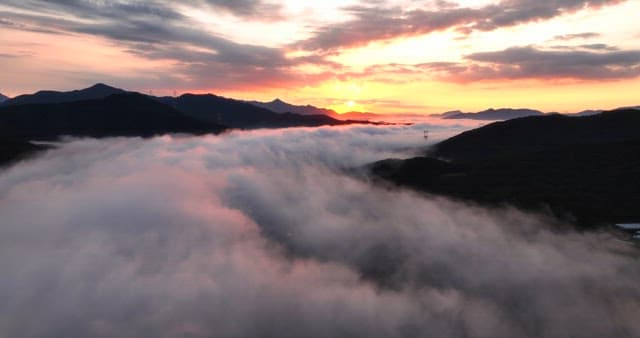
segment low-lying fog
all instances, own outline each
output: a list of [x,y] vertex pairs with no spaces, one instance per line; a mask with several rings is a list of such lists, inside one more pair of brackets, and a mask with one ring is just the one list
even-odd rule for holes
[[421,130],[430,129],[430,143],[466,128],[456,124],[445,126],[432,125],[265,130],[204,137],[162,137],[147,139],[70,140],[57,148],[0,172],[0,337],[500,337],[636,337],[640,335],[640,269],[636,249],[602,234],[551,231],[557,221],[511,209],[489,210],[376,185],[346,170],[385,158],[410,156],[426,143]]

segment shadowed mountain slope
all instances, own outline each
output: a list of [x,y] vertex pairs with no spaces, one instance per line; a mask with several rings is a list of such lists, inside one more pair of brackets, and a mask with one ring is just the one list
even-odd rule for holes
[[186,94],[176,98],[162,98],[163,101],[190,116],[203,121],[222,124],[234,128],[261,128],[307,126],[334,125],[348,124],[348,122],[338,120],[325,115],[305,115],[286,113],[277,113],[267,109],[259,107],[249,103],[210,94],[200,95],[190,94]]
[[90,100],[62,103],[15,105],[0,107],[0,127],[11,132],[14,137],[20,139],[52,139],[64,135],[97,137],[118,136],[149,136],[168,133],[214,133],[222,131],[226,128],[216,124],[199,121],[144,95],[133,93],[111,95],[103,99]]
[[247,103],[279,113],[291,113],[303,115],[321,115],[334,116],[338,114],[334,111],[329,109],[321,108],[316,107],[311,105],[296,105],[290,104],[279,99],[274,100],[269,102],[249,101]]
[[0,166],[2,166],[12,162],[26,157],[29,155],[41,150],[47,149],[47,147],[39,145],[34,144],[30,142],[16,139],[8,138],[5,135],[0,138]]
[[5,106],[11,105],[34,104],[39,104],[62,103],[98,99],[102,99],[114,94],[119,94],[126,93],[126,91],[121,89],[112,87],[104,84],[99,83],[88,88],[66,92],[52,91],[47,90],[43,91],[39,91],[33,94],[27,94],[18,96],[12,99],[9,99],[1,104]]
[[383,160],[369,166],[374,176],[402,186],[488,205],[512,205],[529,210],[548,212],[582,227],[605,225],[617,222],[636,222],[640,220],[640,152],[640,111],[619,110],[588,117],[567,117],[558,115],[538,117],[530,117],[496,123],[463,133],[440,143],[429,154],[451,160],[447,161],[431,157],[420,157],[407,160]]
[[632,109],[612,111],[590,116],[569,117],[557,114],[537,117],[528,117],[506,121],[493,123],[480,128],[468,131],[439,143],[431,154],[437,156],[460,161],[473,161],[496,157],[511,153],[540,150],[554,146],[576,144],[592,144],[623,141],[640,137],[640,112]]

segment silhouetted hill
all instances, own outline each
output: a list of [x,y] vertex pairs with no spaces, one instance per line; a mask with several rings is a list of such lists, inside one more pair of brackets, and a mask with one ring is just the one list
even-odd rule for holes
[[9,99],[1,104],[5,106],[10,105],[33,104],[42,104],[61,103],[105,98],[111,95],[125,93],[126,91],[103,84],[99,83],[88,88],[66,92],[52,91],[39,91],[33,94],[27,94],[18,96],[12,99]]
[[8,138],[3,135],[0,139],[0,166],[2,166],[25,157],[38,151],[46,149],[45,146],[36,145],[27,141],[20,140]]
[[247,101],[247,103],[278,113],[291,113],[303,115],[325,115],[334,117],[337,113],[332,110],[323,108],[319,108],[311,105],[296,105],[290,104],[281,100],[277,98],[275,100],[268,102],[251,101]]
[[1,103],[9,99],[8,97],[0,93],[0,103]]
[[508,108],[494,109],[492,108],[487,110],[475,113],[465,113],[458,111],[446,112],[440,116],[446,119],[463,119],[486,120],[506,120],[530,116],[540,116],[545,114],[542,112],[530,109],[516,109]]
[[213,133],[222,131],[224,127],[216,124],[203,122],[184,115],[175,109],[141,94],[133,93],[126,93],[113,95],[100,99],[61,103],[12,105],[0,107],[0,128],[11,132],[16,139],[51,139],[63,135],[98,137],[115,136],[149,136],[167,133]]
[[640,159],[640,112],[633,110],[620,110],[587,117],[568,117],[559,115],[524,118],[496,123],[461,134],[440,143],[431,154],[452,159],[447,161],[429,157],[422,157],[406,160],[387,160],[374,163],[371,167],[372,173],[376,176],[402,186],[488,205],[514,205],[525,209],[551,212],[557,216],[587,227],[622,222],[636,222],[640,220]]
[[190,116],[199,120],[214,123],[218,123],[235,128],[262,128],[329,125],[336,125],[347,124],[348,122],[335,119],[325,115],[304,115],[288,113],[277,113],[265,108],[258,107],[252,104],[245,102],[209,94],[204,95],[186,94],[176,98],[162,98],[163,101]]
[[528,117],[493,123],[480,128],[465,132],[442,142],[435,147],[433,155],[460,161],[473,161],[496,157],[504,154],[525,151],[532,151],[554,146],[584,143],[597,143],[616,142],[634,139],[640,135],[640,112],[636,110],[617,110],[590,116],[574,117],[569,117],[557,114],[535,117]]
[[445,118],[456,115],[463,114],[467,114],[459,110],[452,110],[454,111],[449,111],[439,114],[432,114],[432,116],[441,117],[441,118]]

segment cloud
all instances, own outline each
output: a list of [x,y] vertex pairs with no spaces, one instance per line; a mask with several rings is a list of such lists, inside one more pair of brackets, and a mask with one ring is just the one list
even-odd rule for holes
[[579,48],[587,49],[592,50],[598,50],[615,51],[620,50],[616,47],[612,46],[602,43],[596,43],[592,44],[584,44],[579,46]]
[[227,10],[235,15],[242,17],[249,17],[255,19],[267,19],[265,20],[281,19],[285,17],[280,12],[282,9],[282,5],[277,3],[258,0],[205,0],[205,2],[217,8],[221,8]]
[[597,43],[574,46],[552,46],[552,49],[541,49],[532,46],[520,47],[514,47],[499,51],[474,53],[465,56],[465,62],[432,62],[412,65],[408,64],[399,64],[377,65],[359,73],[349,73],[353,77],[387,76],[393,78],[400,74],[405,81],[410,81],[417,78],[429,77],[444,81],[459,82],[463,83],[483,80],[526,79],[569,79],[589,81],[594,80],[612,80],[634,78],[640,75],[640,50],[622,50],[606,44]]
[[554,37],[554,40],[559,40],[563,41],[579,39],[587,39],[600,37],[601,35],[600,33],[592,32],[585,32],[583,33],[568,34],[560,35]]
[[[536,49],[532,47],[514,47],[502,51],[475,53],[467,56],[468,60],[480,63],[478,67],[471,67],[470,79],[503,78],[567,78],[593,80],[600,79],[612,79],[631,78],[640,75],[640,50],[594,52],[588,51],[549,51]],[[587,48],[601,47],[601,45],[585,47]]]
[[623,2],[618,0],[560,0],[548,1],[526,0],[506,0],[496,4],[492,4],[477,8],[455,6],[451,3],[432,9],[411,8],[407,9],[397,6],[380,7],[378,2],[375,6],[352,6],[344,9],[354,18],[345,22],[320,27],[313,36],[296,44],[298,48],[307,50],[330,51],[341,48],[359,47],[374,41],[387,40],[401,37],[421,35],[453,28],[463,33],[469,33],[473,31],[487,31],[549,19],[589,8],[594,9],[608,5],[613,5]]
[[[32,31],[50,34],[85,34],[100,37],[135,55],[147,60],[159,60],[167,63],[161,71],[133,70],[139,78],[152,78],[155,89],[169,89],[179,87],[183,89],[247,90],[268,87],[282,88],[316,84],[331,79],[343,79],[360,75],[351,73],[347,68],[328,60],[327,56],[339,49],[364,45],[372,41],[385,40],[451,29],[462,32],[490,30],[547,19],[584,9],[616,4],[621,1],[593,0],[565,0],[547,1],[513,0],[477,7],[464,7],[450,2],[416,3],[404,8],[382,0],[368,5],[354,5],[341,9],[353,19],[317,28],[308,39],[283,46],[270,47],[239,43],[212,32],[185,13],[192,9],[217,13],[224,12],[252,21],[283,19],[283,7],[276,2],[257,0],[189,0],[178,5],[163,1],[133,1],[129,0],[101,1],[62,0],[54,1],[26,0],[6,0],[0,8],[0,25],[8,29]],[[379,76],[372,79],[379,82],[392,83],[405,82],[404,78]],[[311,56],[295,57],[288,53],[293,49],[301,49]],[[67,74],[73,77],[89,77],[95,74]],[[586,38],[590,33],[573,34]],[[100,74],[104,77],[113,77],[113,74]]]
[[[3,5],[15,10],[2,12],[13,20],[0,22],[15,28],[27,27],[31,30],[40,30],[46,28],[48,33],[79,33],[102,37],[116,43],[131,53],[147,59],[173,61],[174,65],[162,70],[168,75],[156,77],[156,82],[170,87],[227,89],[268,86],[277,84],[289,86],[303,82],[312,83],[322,80],[329,76],[327,72],[314,75],[300,74],[295,68],[309,63],[329,69],[336,65],[319,57],[286,57],[284,49],[237,43],[197,27],[193,22],[174,7],[159,1],[144,2],[118,1],[106,2],[68,1],[32,1],[9,1]],[[259,15],[268,9],[272,14],[279,6],[260,1],[191,1],[191,5],[203,6],[209,5],[228,10],[238,15]]]
[[343,70],[335,76],[344,81],[365,79],[378,82],[397,84],[402,83],[409,83],[427,78],[443,81],[463,83],[487,80],[500,80],[537,79],[548,80],[569,79],[585,81],[626,79],[640,76],[640,50],[622,50],[614,46],[602,43],[577,45],[555,45],[543,48],[535,46],[513,47],[497,51],[474,53],[464,56],[464,60],[459,62],[454,61],[430,62],[414,64],[393,63],[372,65],[358,71]]
[[640,273],[633,248],[604,234],[557,231],[553,220],[511,209],[486,210],[428,196],[375,186],[349,169],[388,156],[408,156],[424,142],[420,132],[428,127],[440,138],[465,128],[430,124],[413,126],[299,129],[235,132],[217,137],[160,137],[147,140],[135,139],[74,140],[31,161],[18,164],[0,173],[0,267],[4,273],[0,281],[0,335],[15,337],[40,336],[169,336],[279,337],[285,335],[304,337],[395,337],[418,336],[459,337],[567,337],[637,336],[640,330],[635,314],[639,311],[640,289],[636,286]]

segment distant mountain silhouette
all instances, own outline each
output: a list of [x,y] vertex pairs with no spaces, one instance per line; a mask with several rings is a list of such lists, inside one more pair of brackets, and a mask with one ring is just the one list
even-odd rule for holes
[[441,114],[441,117],[448,119],[462,119],[485,120],[506,120],[523,117],[532,116],[540,116],[545,114],[537,110],[529,109],[519,109],[505,108],[495,109],[491,108],[487,110],[475,113],[465,113],[458,111],[452,111]]
[[186,94],[176,98],[158,98],[163,102],[181,111],[190,116],[199,120],[214,123],[219,123],[234,128],[264,128],[306,126],[335,125],[348,124],[349,122],[335,119],[325,115],[305,115],[289,113],[277,113],[265,108],[262,108],[246,102],[209,94],[202,95]]
[[0,93],[0,103],[1,103],[9,99],[8,97]]
[[575,113],[566,113],[562,115],[573,117],[586,116],[596,115],[601,113],[605,111],[602,110],[585,110]]
[[247,102],[256,106],[270,110],[277,113],[291,113],[303,115],[325,115],[340,120],[363,121],[379,121],[383,119],[383,115],[367,112],[359,112],[355,111],[343,113],[338,113],[333,110],[325,108],[321,108],[311,105],[293,105],[279,99],[276,99],[270,102],[248,101]]
[[11,105],[0,107],[0,129],[9,131],[14,138],[23,140],[36,139],[53,139],[59,136],[64,135],[97,137],[118,136],[149,136],[168,133],[214,133],[222,131],[226,127],[213,123],[203,122],[188,116],[171,107],[138,93],[114,94],[105,98],[61,103]]
[[64,92],[45,90],[47,91],[39,91],[33,94],[29,94],[21,95],[3,102],[1,106],[28,104],[43,104],[62,103],[86,100],[98,99],[102,99],[114,94],[119,94],[126,93],[126,91],[121,89],[108,86],[104,84],[98,83],[88,88]]
[[444,118],[448,118],[448,117],[462,114],[466,114],[465,113],[459,110],[455,110],[451,111],[448,111],[444,113],[438,114],[433,114],[433,116],[436,116]]
[[495,123],[460,134],[442,142],[425,156],[406,160],[387,160],[374,163],[369,167],[375,176],[402,186],[488,205],[514,205],[525,209],[550,212],[558,217],[585,227],[605,225],[617,222],[640,222],[640,179],[640,115],[640,111],[627,109],[608,112],[597,115],[581,117],[570,117],[558,115],[528,117]]
[[334,117],[338,114],[334,111],[329,109],[321,108],[316,107],[311,105],[292,105],[277,98],[274,100],[269,102],[251,101],[247,101],[247,103],[263,108],[270,110],[277,113],[291,113],[303,115],[325,115]]

